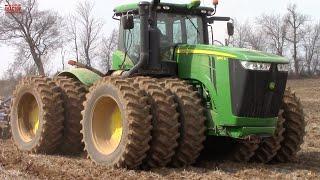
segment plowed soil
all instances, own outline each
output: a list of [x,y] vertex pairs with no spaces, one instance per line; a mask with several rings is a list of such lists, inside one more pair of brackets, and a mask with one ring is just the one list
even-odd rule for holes
[[267,179],[271,178],[276,179],[320,179],[320,79],[314,79],[310,80],[298,80],[290,81],[289,84],[301,99],[305,109],[307,125],[307,134],[301,152],[299,152],[296,162],[285,164],[268,165],[235,163],[229,162],[201,162],[197,166],[184,169],[177,169],[169,168],[157,169],[150,171],[140,171],[114,170],[95,165],[89,160],[82,157],[71,157],[36,155],[20,153],[14,146],[10,140],[4,141],[0,141],[0,179],[110,179],[203,179]]

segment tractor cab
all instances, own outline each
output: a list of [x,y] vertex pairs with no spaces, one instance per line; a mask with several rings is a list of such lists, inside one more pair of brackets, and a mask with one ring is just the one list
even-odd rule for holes
[[[201,44],[205,44],[204,40],[203,23],[201,16],[195,15],[191,15],[163,13],[157,13],[157,25],[154,31],[159,38],[159,42],[151,42],[154,43],[159,43],[160,51],[160,61],[169,61],[173,60],[173,49],[180,44],[188,44],[192,45]],[[134,20],[134,24],[132,29],[126,30],[121,27],[120,37],[126,37],[120,41],[120,46],[122,50],[126,51],[126,47],[128,51],[128,55],[135,63],[139,60],[140,48],[140,20],[136,17]],[[129,48],[125,46],[129,43]]]
[[[213,21],[212,16],[215,12],[215,8],[205,7],[200,7],[200,1],[193,1],[189,4],[180,4],[162,3],[154,1],[152,3],[146,2],[141,2],[138,4],[131,4],[117,7],[115,10],[115,14],[114,18],[120,20],[120,30],[118,51],[114,55],[113,69],[122,69],[127,70],[138,64],[140,61],[145,62],[139,70],[139,74],[170,76],[177,75],[178,73],[177,63],[175,60],[175,51],[179,45],[186,45],[209,44],[208,31],[208,23]],[[227,21],[231,18],[221,18]]]

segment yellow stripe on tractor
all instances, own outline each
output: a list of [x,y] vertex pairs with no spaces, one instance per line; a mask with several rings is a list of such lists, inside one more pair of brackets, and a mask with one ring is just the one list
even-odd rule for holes
[[223,57],[231,58],[235,58],[238,57],[232,54],[221,52],[209,50],[205,50],[193,49],[179,49],[175,52],[178,54],[196,54],[213,55]]

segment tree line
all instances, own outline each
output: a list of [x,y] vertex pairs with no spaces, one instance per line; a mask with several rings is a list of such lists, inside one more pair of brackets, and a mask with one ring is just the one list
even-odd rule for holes
[[50,63],[53,55],[58,53],[61,57],[61,64],[64,69],[66,60],[65,58],[67,53],[72,54],[75,60],[91,66],[96,62],[96,66],[102,67],[105,72],[110,68],[111,53],[115,50],[117,43],[117,30],[113,30],[109,36],[104,36],[102,31],[104,24],[101,20],[94,15],[94,3],[90,0],[78,2],[73,12],[68,15],[63,17],[53,10],[39,10],[39,0],[5,0],[0,5],[17,4],[21,4],[22,9],[22,13],[6,13],[0,10],[0,43],[8,45],[16,49],[15,58],[14,62],[10,65],[7,71],[5,79],[18,79],[25,75],[47,75],[52,74]]
[[[83,63],[89,66],[97,66],[102,67],[105,72],[110,68],[111,64],[112,52],[117,48],[117,30],[113,30],[109,36],[105,36],[102,31],[104,24],[101,20],[94,15],[94,3],[88,0],[79,2],[73,12],[65,17],[63,17],[56,12],[51,10],[40,10],[38,6],[40,1],[36,0],[15,0],[14,3],[21,4],[23,9],[21,13],[0,13],[0,43],[8,45],[16,48],[15,58],[14,62],[10,65],[5,78],[8,79],[13,78],[18,79],[25,75],[31,75],[35,74],[46,75],[56,73],[51,71],[50,61],[55,53],[60,54],[62,67],[65,68],[66,54],[72,54],[75,60]],[[235,34],[230,43],[236,47],[247,48],[269,52],[282,56],[286,56],[290,59],[291,65],[291,73],[297,75],[319,75],[320,71],[320,22],[315,21],[310,17],[300,12],[295,4],[289,4],[286,14],[264,14],[258,17],[254,21],[236,22],[236,29]],[[7,4],[12,4],[13,0],[3,0],[2,5]]]
[[299,11],[296,4],[289,4],[286,12],[284,15],[280,14],[263,14],[252,21],[240,22],[236,22],[235,35],[230,43],[235,47],[246,48],[273,53],[274,54],[287,57],[290,61],[290,74],[296,76],[309,76],[320,75],[320,21],[314,20],[309,16]]

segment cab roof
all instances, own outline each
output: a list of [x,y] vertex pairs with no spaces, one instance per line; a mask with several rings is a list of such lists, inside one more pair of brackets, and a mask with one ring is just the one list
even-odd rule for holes
[[[202,7],[202,6],[190,9],[189,7],[188,9],[188,4],[183,4],[165,3],[160,3],[157,9],[160,10],[171,12],[183,13],[190,14],[204,14],[211,15],[215,10],[214,8],[208,7]],[[138,12],[139,4],[140,3],[132,3],[128,4],[122,5],[116,7],[114,10],[114,11],[116,15],[120,15],[124,13],[126,13],[130,11],[137,13]],[[169,10],[168,8],[169,6]]]

